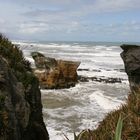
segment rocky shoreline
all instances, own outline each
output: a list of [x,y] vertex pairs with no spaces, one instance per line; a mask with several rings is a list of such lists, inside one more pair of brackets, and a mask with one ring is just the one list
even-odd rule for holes
[[[92,69],[93,70],[88,69],[84,69],[78,68],[80,64],[80,62],[69,61],[61,60],[57,60],[54,58],[47,57],[42,54],[39,52],[32,52],[32,54],[31,54],[34,60],[36,68],[34,69],[34,73],[37,77],[38,78],[40,83],[40,87],[43,89],[58,89],[74,87],[78,82],[91,82],[89,81],[108,83],[112,84],[117,83],[122,83],[122,82],[127,80],[128,79],[117,78],[100,76],[100,77],[95,76],[91,77],[84,76],[82,75],[78,75],[77,72],[81,71],[85,71],[90,72],[88,71],[97,72],[102,72],[102,70]],[[124,69],[115,69],[115,71],[124,72]],[[108,71],[110,70],[105,70]]]
[[127,80],[125,79],[118,78],[104,77],[90,77],[82,76],[78,76],[78,81],[81,82],[88,82],[93,81],[97,82],[110,83],[112,84],[117,83],[122,83],[122,82]]
[[[51,89],[54,88],[67,88],[73,86],[78,82],[87,82],[91,81],[109,83],[121,83],[124,79],[117,78],[95,77],[78,76],[77,71],[90,71],[87,69],[78,69],[80,62],[67,61],[61,60],[56,60],[53,58],[48,58],[39,53],[36,52],[32,55],[35,60],[36,65],[37,69],[33,70],[32,69],[29,62],[25,60],[22,53],[17,46],[12,44],[8,39],[0,35],[0,140],[49,140],[49,135],[46,128],[45,124],[43,121],[42,108],[41,97],[41,93],[39,87],[39,80],[43,88]],[[140,46],[132,45],[122,45],[123,52],[120,54],[123,60],[125,65],[125,70],[128,76],[131,90],[132,93],[129,95],[126,104],[121,106],[120,109],[114,111],[108,114],[104,120],[100,123],[97,129],[93,130],[85,130],[81,132],[78,136],[75,136],[75,139],[84,140],[94,139],[97,140],[105,140],[114,139],[114,134],[118,119],[121,114],[123,119],[122,140],[131,139],[140,139],[139,131],[140,121],[139,111],[140,105],[140,67]],[[102,72],[99,70],[92,70],[96,72]],[[123,70],[118,70],[123,72]],[[46,73],[48,75],[45,77]],[[36,75],[38,79],[34,76]]]
[[[119,78],[110,77],[100,76],[94,76],[90,77],[81,75],[78,75],[78,81],[81,82],[88,82],[92,81],[99,82],[108,83],[112,84],[117,83],[122,83],[123,81],[127,81],[127,79]],[[93,70],[87,69],[80,69],[80,68],[76,71],[81,71],[94,72],[98,72],[99,73],[103,71],[99,69],[91,69]],[[126,70],[122,69],[113,69],[116,71],[123,72]],[[106,70],[106,69],[104,70],[109,71],[111,70]]]

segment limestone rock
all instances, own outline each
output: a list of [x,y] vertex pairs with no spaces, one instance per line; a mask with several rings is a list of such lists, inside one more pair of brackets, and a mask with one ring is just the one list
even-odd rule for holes
[[123,48],[123,53],[122,51],[121,56],[124,62],[125,68],[125,70],[128,76],[131,90],[137,90],[135,89],[140,88],[140,46],[134,45],[125,45],[127,44],[121,46],[122,50]]
[[[35,75],[38,77],[40,84],[41,88],[50,89],[55,89],[68,88],[72,86],[76,86],[74,85],[78,82],[77,69],[80,64],[80,62],[67,61],[61,60],[55,60],[54,58],[50,58],[46,57],[42,54],[41,53],[33,52],[32,55],[33,59],[35,60],[36,68],[34,71]],[[37,54],[38,55],[33,55],[33,54]]]

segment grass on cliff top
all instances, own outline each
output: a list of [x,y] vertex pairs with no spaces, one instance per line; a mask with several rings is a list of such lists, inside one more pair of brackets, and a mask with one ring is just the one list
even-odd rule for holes
[[4,35],[0,34],[0,55],[7,59],[9,66],[15,70],[16,71],[28,71],[28,70],[30,71],[31,69],[29,61],[25,60],[25,59],[21,50],[15,45],[10,42]]
[[0,55],[7,60],[9,66],[14,73],[16,77],[18,80],[18,81],[22,82],[25,88],[27,88],[29,84],[31,84],[34,80],[35,76],[33,75],[30,62],[25,59],[22,52],[18,47],[18,46],[11,43],[4,35],[0,33]]
[[120,114],[122,119],[123,117],[123,122],[121,134],[121,139],[124,140],[140,140],[140,92],[134,93],[136,92],[129,94],[126,104],[125,104],[120,107],[120,109],[113,111],[107,114],[104,120],[100,122],[98,128],[92,131],[90,130],[85,130],[80,133],[76,138],[75,136],[75,140],[115,140],[115,133],[117,125],[120,116]]

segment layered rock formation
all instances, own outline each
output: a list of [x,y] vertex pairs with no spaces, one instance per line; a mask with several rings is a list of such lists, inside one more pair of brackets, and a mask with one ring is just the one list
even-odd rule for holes
[[5,38],[1,35],[0,36],[0,140],[49,140],[48,132],[47,131],[45,125],[43,121],[42,113],[41,94],[39,88],[39,84],[37,79],[33,74],[30,67],[29,63],[23,58],[22,53],[20,50]]
[[36,68],[34,72],[35,74],[38,78],[39,79],[41,88],[49,89],[53,89],[68,88],[74,86],[78,82],[77,69],[80,64],[80,62],[67,61],[61,60],[56,60],[53,58],[46,57],[42,54],[37,52],[33,52],[32,55],[32,56],[35,61]]
[[123,53],[122,51],[121,56],[124,62],[125,68],[125,70],[128,76],[131,90],[138,90],[138,89],[140,86],[140,46],[134,45],[121,45],[122,50],[123,48]]

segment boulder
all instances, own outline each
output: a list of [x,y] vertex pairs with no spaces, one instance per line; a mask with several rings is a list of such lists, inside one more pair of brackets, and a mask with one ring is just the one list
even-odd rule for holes
[[[80,64],[80,62],[69,61],[61,60],[57,60],[53,58],[46,57],[42,54],[40,53],[34,52],[33,51],[32,56],[34,60],[36,65],[36,69],[34,71],[35,74],[38,78],[40,83],[40,87],[42,88],[49,89],[55,89],[68,88],[74,86],[78,81],[77,69]],[[38,55],[35,55],[36,54]]]
[[122,50],[123,48],[123,53],[122,51],[121,56],[124,62],[125,68],[126,73],[127,73],[130,85],[131,90],[138,90],[140,87],[140,46],[136,45],[129,45],[123,44],[125,45],[121,45]]

